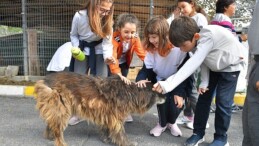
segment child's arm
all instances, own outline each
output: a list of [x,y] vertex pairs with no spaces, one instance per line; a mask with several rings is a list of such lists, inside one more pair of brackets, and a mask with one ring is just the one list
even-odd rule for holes
[[110,36],[108,36],[104,37],[102,42],[103,56],[105,63],[110,64],[114,64],[116,63],[116,59],[112,56],[113,52],[112,36],[111,34]]
[[205,93],[208,89],[207,86],[208,88],[209,80],[209,73],[210,71],[208,67],[204,64],[202,64],[201,67],[201,82],[199,86],[198,93],[201,94]]
[[115,58],[115,62],[114,64],[110,64],[109,67],[112,74],[117,74],[121,73],[121,70],[119,66],[118,53],[120,49],[119,48],[120,44],[121,46],[120,42],[117,42],[117,41],[113,39],[112,42],[113,40],[112,44],[113,42],[113,57]]
[[[79,14],[80,13],[76,12],[73,18],[71,27],[70,36],[71,42],[73,47],[77,47],[79,46],[79,42],[78,29]],[[89,24],[84,24],[87,25]]]
[[136,82],[143,80],[147,80],[147,79],[151,81],[152,83],[156,83],[156,74],[153,70],[152,68],[148,69],[147,69],[145,64],[143,64],[143,66],[141,70],[139,72],[136,78]]
[[133,48],[137,56],[138,56],[143,62],[146,55],[146,52],[142,46],[140,38],[139,37],[137,38],[136,39],[134,46],[133,47],[135,48]]
[[202,63],[213,47],[213,44],[212,37],[208,35],[208,36],[200,40],[199,40],[196,52],[194,54],[183,66],[178,72],[166,79],[168,80],[164,81],[160,81],[156,84],[154,85],[153,90],[160,92],[164,94],[169,92],[176,88],[176,87],[193,73]]
[[136,85],[139,87],[145,87],[147,82],[157,83],[155,82],[157,82],[156,78],[156,74],[153,70],[151,67],[151,69],[147,69],[145,63],[142,68],[139,72],[136,78]]

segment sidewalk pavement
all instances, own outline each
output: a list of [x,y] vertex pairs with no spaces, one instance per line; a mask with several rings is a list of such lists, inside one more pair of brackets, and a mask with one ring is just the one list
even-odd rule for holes
[[[35,96],[33,94],[34,90],[34,86],[21,86],[5,85],[0,85],[0,96],[9,96],[26,97],[31,97]],[[236,93],[234,98],[234,102],[236,105],[243,106],[244,104],[245,99],[246,95],[246,93]]]

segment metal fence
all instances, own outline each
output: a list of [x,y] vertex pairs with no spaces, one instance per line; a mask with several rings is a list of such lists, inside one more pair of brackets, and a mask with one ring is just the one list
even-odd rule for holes
[[[72,20],[74,13],[84,5],[85,0],[11,0],[1,0],[0,5],[0,66],[14,65],[19,66],[19,70],[18,75],[33,75],[31,76],[39,75],[41,76],[46,75],[46,68],[51,58],[59,46],[70,40],[69,34]],[[141,20],[141,31],[147,20],[154,15],[165,15],[167,12],[167,8],[175,4],[175,0],[115,0],[115,11],[114,18],[121,13],[126,12],[135,14]]]

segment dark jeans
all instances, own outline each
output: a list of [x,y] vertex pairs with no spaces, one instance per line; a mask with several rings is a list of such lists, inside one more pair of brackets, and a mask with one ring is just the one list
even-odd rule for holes
[[187,97],[185,101],[184,116],[192,117],[194,114],[196,107],[196,106],[198,99],[199,94],[198,93],[197,88],[199,72],[197,69],[189,78],[188,82],[186,87]]
[[174,124],[175,122],[182,110],[182,108],[177,108],[175,103],[174,100],[174,93],[172,92],[170,92],[166,94],[166,99],[165,103],[157,105],[158,114],[159,118],[159,125],[160,123],[161,127],[164,127],[168,124],[166,123]]
[[205,134],[206,125],[209,115],[210,111],[210,107],[213,97],[214,90],[216,89],[216,102],[215,123],[215,130],[214,139],[225,141],[227,140],[227,131],[229,127],[231,118],[231,109],[235,92],[236,88],[237,80],[240,72],[239,71],[235,72],[216,72],[210,71],[210,77],[209,82],[208,91],[201,95],[199,95],[194,118],[194,130],[193,132],[203,137]]

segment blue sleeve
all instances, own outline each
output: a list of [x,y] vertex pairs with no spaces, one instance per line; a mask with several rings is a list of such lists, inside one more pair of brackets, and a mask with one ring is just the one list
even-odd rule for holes
[[144,80],[148,79],[148,80],[152,82],[150,83],[154,83],[153,84],[157,82],[156,78],[156,74],[153,70],[151,67],[151,69],[147,69],[145,63],[142,68],[139,72],[136,78],[136,82],[141,81],[139,80]]

